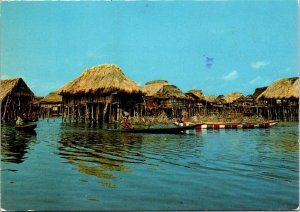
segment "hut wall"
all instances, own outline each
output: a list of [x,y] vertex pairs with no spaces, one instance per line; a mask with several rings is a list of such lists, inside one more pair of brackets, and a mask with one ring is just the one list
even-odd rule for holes
[[121,115],[121,111],[125,111],[129,112],[132,117],[136,114],[139,114],[140,109],[136,110],[136,103],[144,103],[141,95],[122,93],[117,94],[111,93],[113,94],[101,95],[97,94],[77,95],[63,95],[63,116],[65,119],[90,121],[103,122],[112,123],[110,122],[118,121]]

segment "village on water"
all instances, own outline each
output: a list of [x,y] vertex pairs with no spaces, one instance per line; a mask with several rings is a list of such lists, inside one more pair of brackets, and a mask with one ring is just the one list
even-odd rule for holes
[[209,122],[260,123],[271,120],[292,121],[298,121],[299,97],[299,77],[277,79],[268,86],[256,88],[252,94],[247,95],[237,91],[227,94],[205,95],[205,88],[197,87],[185,92],[165,79],[160,79],[147,82],[143,87],[126,76],[126,70],[122,70],[117,64],[101,64],[85,70],[75,79],[58,88],[44,97],[35,96],[34,92],[22,78],[1,79],[1,121],[15,123],[19,117],[23,120],[34,121],[42,117],[52,117],[61,116],[63,121],[77,121],[99,123],[119,123],[124,115],[128,116],[133,124],[171,123],[178,120],[187,122],[202,123]]

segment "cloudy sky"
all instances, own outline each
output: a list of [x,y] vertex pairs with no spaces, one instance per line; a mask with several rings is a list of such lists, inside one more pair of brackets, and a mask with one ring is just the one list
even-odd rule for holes
[[280,78],[298,76],[299,67],[298,56],[298,13],[296,0],[249,0],[213,1],[209,1],[127,2],[96,2],[3,2],[1,9],[1,78],[22,77],[36,95],[45,95],[57,89],[69,81],[74,79],[86,69],[95,65],[112,63],[118,65],[128,77],[142,85],[151,80],[164,79],[177,86],[185,92],[191,89],[202,89],[205,94],[226,94],[236,91],[246,94],[252,94],[255,88],[267,85]]

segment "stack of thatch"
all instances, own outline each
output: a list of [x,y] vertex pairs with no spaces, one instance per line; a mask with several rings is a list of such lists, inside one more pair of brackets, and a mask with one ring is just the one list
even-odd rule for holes
[[226,102],[227,103],[231,103],[241,97],[243,97],[243,94],[239,92],[232,92],[234,93],[230,93],[225,97],[224,98]]
[[186,99],[186,97],[184,93],[177,87],[174,85],[163,85],[163,87],[153,96],[156,98],[167,99],[171,98],[182,99]]
[[62,95],[87,94],[107,94],[115,92],[127,93],[132,94],[139,93],[143,93],[142,89],[137,83],[125,76],[121,69],[117,65],[111,64],[104,64],[106,65],[101,65],[90,68],[84,71],[79,77],[72,81],[68,83],[58,90],[58,93]]
[[258,99],[287,99],[294,98],[298,99],[299,97],[299,78],[297,77],[293,77],[295,78],[284,78],[274,82],[263,92],[258,96]]
[[146,83],[143,89],[146,94],[146,96],[153,96],[165,85],[170,85],[168,81],[164,80],[153,80],[155,81],[150,81]]
[[60,95],[56,92],[52,92],[50,93],[41,100],[40,103],[44,104],[47,103],[62,103],[62,96]]

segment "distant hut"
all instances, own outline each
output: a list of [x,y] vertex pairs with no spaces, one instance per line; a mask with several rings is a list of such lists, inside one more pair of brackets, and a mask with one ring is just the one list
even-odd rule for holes
[[225,97],[224,98],[227,104],[231,104],[232,103],[239,98],[244,96],[242,93],[238,92],[233,92],[231,93],[230,93]]
[[244,106],[254,106],[254,101],[255,103],[253,96],[253,95],[250,94],[246,96],[242,96],[238,98],[233,101],[235,106],[239,106],[243,107]]
[[0,93],[1,107],[1,119],[4,120],[12,120],[16,119],[17,115],[31,112],[31,104],[33,100],[34,96],[33,92],[30,89],[26,84],[22,78],[12,78],[14,79],[9,79],[1,80],[1,89]]
[[154,95],[154,99],[158,100],[158,102],[159,108],[163,109],[171,118],[179,117],[185,109],[185,102],[187,98],[183,92],[177,87],[174,85],[163,85],[163,87],[157,91],[158,92]]
[[106,64],[93,67],[86,70],[76,79],[68,83],[59,89],[58,92],[62,97],[64,108],[64,117],[79,119],[79,118],[87,120],[102,121],[107,121],[107,122],[119,119],[120,110],[127,110],[132,116],[134,113],[135,104],[143,102],[142,98],[143,92],[141,87],[137,83],[125,76],[121,69],[117,65],[111,64]]
[[35,96],[33,97],[32,106],[32,111],[39,113],[40,109],[40,101],[45,97],[41,96]]
[[44,115],[51,116],[57,116],[61,115],[62,111],[62,96],[60,95],[56,92],[51,92],[41,100],[40,101],[40,113]]
[[269,108],[267,112],[268,112],[268,118],[277,119],[291,119],[298,118],[299,92],[299,77],[294,77],[292,78],[283,78],[272,83],[268,88],[257,97],[258,100],[264,100]]
[[164,80],[153,80],[155,81],[150,81],[146,83],[143,89],[143,90],[145,93],[145,94],[144,98],[146,107],[146,111],[150,112],[150,111],[158,109],[158,102],[155,102],[155,101],[154,97],[159,90],[165,85],[170,85],[168,81]]
[[194,89],[187,91],[186,96],[189,98],[190,102],[188,109],[189,113],[189,116],[192,116],[205,111],[206,109],[207,111],[207,102],[202,90]]

